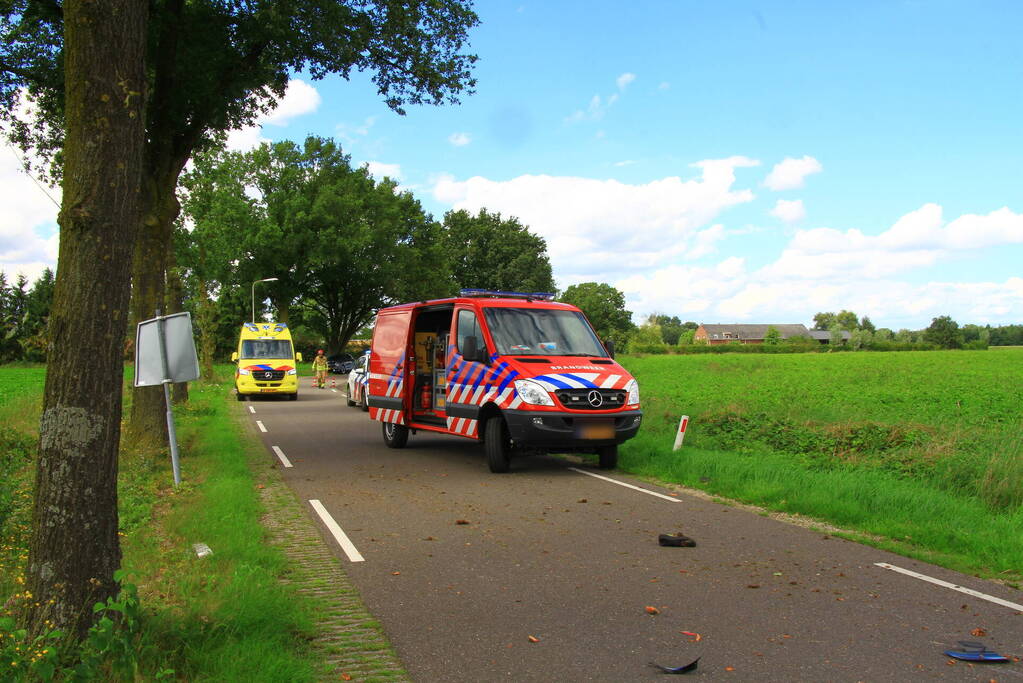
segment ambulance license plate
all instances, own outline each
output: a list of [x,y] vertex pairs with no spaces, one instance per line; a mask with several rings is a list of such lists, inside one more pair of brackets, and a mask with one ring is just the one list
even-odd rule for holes
[[596,440],[613,439],[615,435],[614,423],[613,419],[605,419],[583,420],[577,419],[575,422],[575,434],[576,438],[591,440]]
[[265,392],[263,393],[270,392],[276,392],[277,390],[273,388],[263,388],[259,390],[261,391],[259,392]]

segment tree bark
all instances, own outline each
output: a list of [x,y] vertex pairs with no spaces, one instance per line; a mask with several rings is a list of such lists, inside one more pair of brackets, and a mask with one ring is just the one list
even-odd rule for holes
[[75,639],[84,636],[94,619],[92,605],[117,592],[113,574],[120,564],[117,504],[117,461],[122,403],[123,337],[127,320],[132,249],[140,221],[140,187],[144,140],[145,39],[148,3],[126,0],[87,1],[68,0],[64,3],[65,23],[64,51],[66,106],[63,201],[59,216],[60,234],[59,262],[50,321],[49,362],[44,393],[27,582],[32,598],[25,616],[32,633],[49,630],[49,622]]
[[[141,232],[137,239],[132,269],[132,285],[131,312],[136,321],[143,321],[154,317],[156,308],[165,309],[166,278],[169,249],[173,248],[172,234],[173,224],[180,210],[175,191],[178,173],[147,169],[143,178],[142,208],[143,214]],[[128,428],[131,441],[144,446],[159,447],[167,443],[166,411],[162,386],[134,387]],[[149,149],[150,161],[159,153]]]

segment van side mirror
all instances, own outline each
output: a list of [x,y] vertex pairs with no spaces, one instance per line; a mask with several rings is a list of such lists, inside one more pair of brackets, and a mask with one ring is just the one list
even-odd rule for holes
[[239,357],[237,352],[232,352],[231,359],[232,362],[237,362]]
[[481,348],[477,345],[478,339],[473,336],[469,336],[464,339],[461,351],[463,358],[467,361],[486,362],[485,348]]
[[296,354],[296,358],[297,362],[303,362],[302,352],[297,352]]
[[615,356],[615,344],[613,340],[604,340],[604,345],[609,357],[613,359]]

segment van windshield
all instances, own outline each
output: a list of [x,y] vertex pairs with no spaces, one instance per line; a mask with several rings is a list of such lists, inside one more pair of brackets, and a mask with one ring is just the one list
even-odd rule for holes
[[576,311],[533,308],[494,308],[484,308],[486,319],[499,354],[607,357],[606,352],[583,315]]
[[243,340],[242,345],[241,359],[285,359],[292,358],[292,344],[290,340]]

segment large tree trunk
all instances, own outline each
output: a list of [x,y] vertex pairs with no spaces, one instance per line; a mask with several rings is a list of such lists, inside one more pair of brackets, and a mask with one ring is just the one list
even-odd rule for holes
[[118,541],[117,470],[123,374],[122,346],[127,317],[131,254],[141,217],[139,204],[144,140],[145,37],[148,4],[135,0],[71,1],[64,2],[66,126],[59,260],[50,325],[49,363],[44,392],[27,585],[33,598],[26,616],[32,632],[48,631],[47,620],[72,637],[82,637],[94,620],[92,605],[115,593],[114,573],[122,558]]
[[[157,308],[166,313],[165,293],[169,250],[173,248],[172,229],[180,209],[175,193],[178,173],[149,169],[143,179],[143,221],[142,232],[136,243],[132,272],[131,312],[136,322],[154,318]],[[141,445],[160,446],[167,443],[166,411],[162,386],[134,387],[128,428],[131,440]]]

